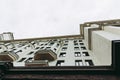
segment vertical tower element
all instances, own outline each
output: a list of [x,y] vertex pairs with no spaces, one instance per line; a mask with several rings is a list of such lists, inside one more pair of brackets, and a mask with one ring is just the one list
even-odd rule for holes
[[14,37],[12,32],[5,32],[1,34],[0,35],[0,40],[14,40]]

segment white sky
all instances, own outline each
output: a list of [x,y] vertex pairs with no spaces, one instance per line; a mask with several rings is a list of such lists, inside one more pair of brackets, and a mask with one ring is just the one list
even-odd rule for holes
[[119,19],[120,17],[120,0],[0,0],[0,33],[5,32],[13,32],[16,39],[17,38],[25,38],[40,37],[51,36],[68,35],[79,34],[79,24],[84,22],[91,21],[102,20],[115,19]]

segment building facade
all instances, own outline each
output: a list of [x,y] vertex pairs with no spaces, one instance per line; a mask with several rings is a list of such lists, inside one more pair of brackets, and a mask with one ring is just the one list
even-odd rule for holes
[[[73,72],[77,70],[79,71],[79,70],[83,69],[82,73],[79,73],[79,75],[83,73],[88,71],[88,73],[90,73],[89,70],[95,72],[103,71],[103,73],[108,71],[108,73],[114,73],[110,71],[112,71],[114,67],[115,66],[115,70],[114,68],[115,71],[119,66],[118,58],[114,58],[117,54],[119,57],[119,50],[116,46],[120,47],[119,46],[118,44],[114,45],[114,43],[118,42],[120,39],[120,20],[107,20],[105,21],[99,21],[91,22],[87,22],[83,24],[80,24],[80,35],[59,36],[51,37],[39,38],[23,39],[15,40],[11,40],[1,41],[0,44],[0,61],[2,62],[6,61],[10,61],[15,69],[10,69],[11,71],[13,70],[13,72],[19,70],[20,69],[21,71],[33,68],[32,69],[37,72],[37,69],[33,69],[35,67],[39,68],[38,70],[43,71],[44,71],[44,68],[49,71],[54,70],[52,71],[56,71],[56,69],[59,73],[59,69],[63,71],[71,71],[71,67]],[[107,78],[101,78],[100,80],[107,80],[105,79],[113,80],[117,80],[117,78],[111,78],[105,77]],[[88,78],[90,79],[82,78],[79,80],[98,80],[100,79],[94,79],[90,77]],[[6,79],[10,78],[11,77],[7,76]],[[13,76],[11,79],[15,79]],[[100,67],[104,67],[104,69],[102,68]],[[116,67],[115,65],[117,65],[117,67]],[[22,69],[20,68],[21,66],[22,68]],[[34,78],[37,79],[39,78]],[[55,79],[50,79],[53,80]],[[64,80],[66,79],[61,79]],[[80,79],[75,79],[78,80]]]

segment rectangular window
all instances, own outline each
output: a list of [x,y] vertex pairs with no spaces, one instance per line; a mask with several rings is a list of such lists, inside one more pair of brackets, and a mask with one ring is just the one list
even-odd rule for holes
[[88,52],[82,52],[82,55],[85,56],[89,56]]
[[58,60],[56,64],[56,66],[63,66],[64,62],[64,60]]
[[59,47],[59,44],[57,44],[56,47]]
[[30,47],[30,45],[26,46],[29,47]]
[[41,49],[45,48],[43,47],[39,48]]
[[17,49],[12,49],[15,50]]
[[34,49],[39,49],[41,47],[37,47]]
[[67,46],[69,44],[65,44],[62,46]]
[[75,66],[83,66],[83,64],[82,60],[75,60]]
[[74,43],[78,42],[76,41],[78,40],[74,40]]
[[27,59],[26,62],[31,61],[32,61],[33,58],[31,57]]
[[74,45],[78,45],[78,43],[74,43]]
[[27,45],[26,47],[23,48],[26,49],[27,49]]
[[79,40],[79,42],[82,42],[82,40]]
[[84,45],[84,43],[79,43],[80,45]]
[[63,47],[62,50],[63,51],[67,50],[67,47]]
[[18,53],[23,51],[21,50],[17,51],[14,53]]
[[31,42],[32,45],[37,44],[35,42]]
[[45,44],[40,44],[40,46],[43,46]]
[[53,42],[52,42],[48,45],[51,46],[55,43]]
[[50,50],[52,48],[50,47],[46,47],[47,50]]
[[47,44],[48,43],[44,44],[47,45]]
[[65,43],[68,43],[68,40],[66,40]]
[[27,58],[22,58],[17,62],[22,62]]
[[55,41],[57,41],[57,39],[52,40]]
[[81,50],[86,50],[86,47],[81,47]]
[[74,53],[75,57],[80,57],[81,56],[80,52],[76,52]]
[[79,50],[79,47],[74,47],[74,50]]
[[58,49],[54,48],[54,52],[55,51]]
[[60,57],[65,57],[66,55],[66,53],[65,52],[61,52],[59,56]]
[[93,60],[85,60],[86,67],[87,66],[93,66],[94,65],[92,61]]
[[34,53],[33,51],[31,52],[29,52],[28,55],[30,55]]

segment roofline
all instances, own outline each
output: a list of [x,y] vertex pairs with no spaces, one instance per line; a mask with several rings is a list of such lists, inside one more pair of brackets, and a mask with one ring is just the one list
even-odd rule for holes
[[55,39],[68,38],[76,38],[74,37],[81,38],[82,40],[82,36],[79,34],[77,35],[70,35],[60,36],[56,36],[44,37],[36,38],[32,38],[20,39],[10,40],[0,41],[1,42],[6,42],[19,41],[27,41],[25,40],[29,41],[33,40],[37,40],[40,39],[38,40],[51,39]]
[[105,20],[95,21],[85,22],[85,24],[94,23],[106,22],[113,21],[120,21],[120,19],[114,19],[110,20]]

